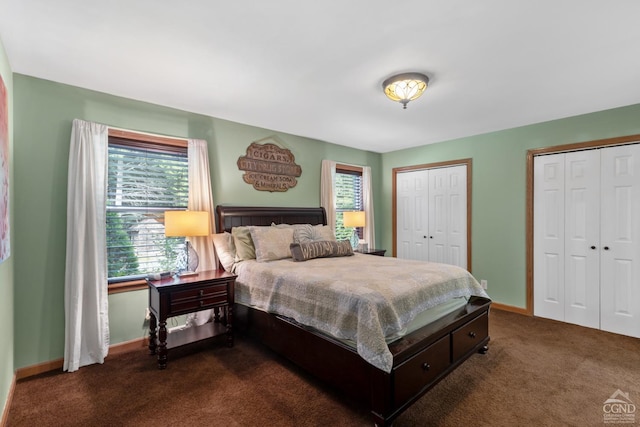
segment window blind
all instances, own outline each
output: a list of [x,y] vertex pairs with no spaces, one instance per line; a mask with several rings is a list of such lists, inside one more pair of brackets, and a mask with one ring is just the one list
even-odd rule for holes
[[[343,224],[343,211],[358,211],[363,210],[362,185],[362,172],[336,169],[335,193],[336,201],[336,229],[335,231],[337,240],[348,239],[353,235],[353,228],[345,228]],[[358,235],[362,238],[362,229],[358,228]]]
[[107,241],[108,275],[111,282],[133,279],[149,273],[175,269],[178,256],[184,252],[184,238],[167,238],[164,234],[164,210],[183,210],[187,208],[188,200],[188,161],[186,149],[177,150],[174,148],[165,150],[158,146],[142,147],[110,142],[108,150],[107,227]]

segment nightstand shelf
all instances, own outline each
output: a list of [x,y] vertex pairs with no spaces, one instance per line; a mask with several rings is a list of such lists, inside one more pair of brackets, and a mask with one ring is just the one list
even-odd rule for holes
[[183,329],[174,330],[170,333],[167,334],[167,350],[209,339],[227,333],[227,327],[225,323],[209,322],[203,325],[187,327]]
[[[228,347],[233,347],[233,312],[235,280],[236,276],[223,270],[202,271],[195,275],[185,276],[172,276],[157,280],[147,280],[149,291],[150,326],[149,335],[149,354],[157,354],[159,370],[166,368],[168,349],[203,340],[226,333]],[[173,331],[169,334],[166,327],[167,318],[180,315],[187,314],[208,309],[213,309],[215,314],[214,321],[200,326],[187,327]]]

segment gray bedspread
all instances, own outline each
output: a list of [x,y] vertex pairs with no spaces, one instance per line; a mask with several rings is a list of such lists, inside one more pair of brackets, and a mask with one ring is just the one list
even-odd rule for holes
[[348,257],[314,259],[303,262],[295,262],[291,259],[258,263],[254,260],[243,261],[236,264],[236,302],[268,312],[285,316],[339,338],[354,340],[357,344],[357,351],[368,362],[386,372],[391,372],[393,360],[385,339],[400,332],[421,312],[455,297],[488,296],[472,275],[465,270],[451,265],[406,260],[389,257],[356,254]]

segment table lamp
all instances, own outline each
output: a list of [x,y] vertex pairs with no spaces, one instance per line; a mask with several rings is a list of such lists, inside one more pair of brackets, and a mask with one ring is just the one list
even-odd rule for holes
[[354,250],[358,249],[362,250],[366,250],[365,247],[366,243],[363,241],[361,245],[359,245],[359,237],[357,233],[357,227],[363,227],[366,225],[365,218],[365,211],[348,211],[343,213],[343,225],[346,227],[353,227],[353,234],[350,240],[352,246]]
[[186,237],[187,270],[179,273],[182,276],[197,274],[196,272],[199,262],[199,258],[197,253],[189,242],[188,237],[203,236],[208,236],[210,232],[209,212],[205,211],[190,211],[165,211],[165,236],[170,237]]

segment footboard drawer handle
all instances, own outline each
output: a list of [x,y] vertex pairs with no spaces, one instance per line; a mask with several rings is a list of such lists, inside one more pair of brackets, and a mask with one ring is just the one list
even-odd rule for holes
[[430,369],[430,365],[426,362],[425,361],[422,365],[423,370],[428,371]]
[[476,333],[472,331],[473,332],[469,332],[469,336],[472,338],[475,338],[476,337]]

